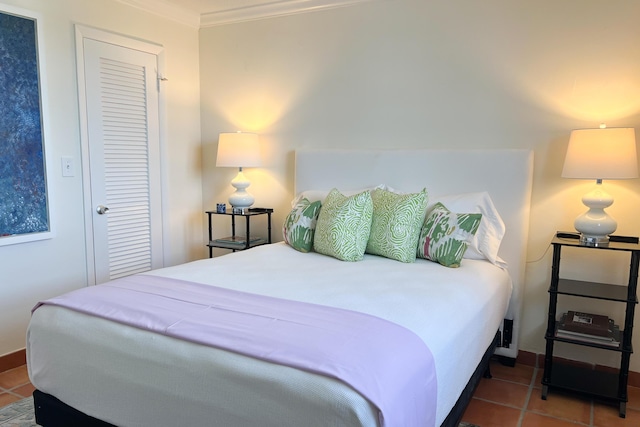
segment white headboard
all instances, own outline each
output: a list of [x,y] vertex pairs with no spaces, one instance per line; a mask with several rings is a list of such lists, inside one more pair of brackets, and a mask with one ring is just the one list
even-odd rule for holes
[[507,262],[514,286],[507,317],[514,320],[512,346],[498,349],[497,354],[515,358],[517,354],[523,291],[533,167],[533,152],[528,150],[335,150],[300,149],[296,151],[295,194],[305,190],[329,190],[335,187],[341,190],[354,190],[384,184],[404,192],[416,192],[426,187],[431,197],[482,191],[488,191],[506,226],[506,232],[498,254]]

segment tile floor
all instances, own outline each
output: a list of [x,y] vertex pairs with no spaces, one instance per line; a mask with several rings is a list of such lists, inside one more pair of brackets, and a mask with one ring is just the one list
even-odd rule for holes
[[[629,401],[627,405],[627,418],[618,418],[617,407],[593,401],[573,395],[565,395],[555,391],[550,391],[547,401],[540,399],[541,388],[540,384],[541,370],[534,367],[518,364],[511,369],[496,362],[492,364],[492,380],[483,378],[462,420],[483,427],[607,427],[640,426],[640,388],[629,387]],[[0,373],[0,407],[30,396],[34,389],[29,380],[25,364],[23,366]]]
[[3,372],[0,372],[0,407],[4,406],[32,395],[34,388],[30,382],[27,371],[26,365]]
[[546,401],[541,399],[541,385],[542,369],[534,368],[530,366],[518,364],[514,367],[506,367],[497,362],[492,362],[491,369],[493,379],[482,379],[463,417],[464,421],[484,427],[573,427],[580,426],[597,427],[640,426],[640,388],[628,387],[629,400],[627,404],[626,418],[619,418],[617,406],[599,402],[573,394],[564,394],[555,390],[550,391]]

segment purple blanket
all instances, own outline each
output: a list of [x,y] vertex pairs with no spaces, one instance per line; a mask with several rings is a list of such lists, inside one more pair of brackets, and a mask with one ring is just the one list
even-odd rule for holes
[[391,427],[434,426],[436,407],[436,378],[432,355],[426,345],[412,331],[377,317],[357,312],[263,296],[200,284],[149,275],[136,275],[95,286],[84,288],[39,303],[34,310],[43,304],[57,305],[169,336],[211,346],[339,379],[359,392],[378,408],[381,425]]

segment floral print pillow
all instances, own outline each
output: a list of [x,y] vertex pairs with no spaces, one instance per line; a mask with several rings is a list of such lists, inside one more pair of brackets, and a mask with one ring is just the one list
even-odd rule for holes
[[451,212],[441,203],[437,203],[428,215],[422,227],[418,244],[417,256],[426,259],[437,262],[446,267],[459,267],[469,242],[477,231],[482,218],[482,214],[476,213],[459,214]]
[[313,246],[314,234],[318,217],[321,207],[321,201],[311,203],[307,198],[302,198],[291,211],[286,218],[283,227],[283,231],[284,241],[293,248],[301,252],[310,252]]

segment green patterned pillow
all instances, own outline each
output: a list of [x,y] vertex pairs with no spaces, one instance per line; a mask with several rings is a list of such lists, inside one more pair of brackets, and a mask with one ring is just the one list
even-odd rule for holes
[[367,253],[381,256],[407,263],[414,262],[416,258],[416,249],[420,235],[421,227],[424,221],[427,202],[427,193],[426,189],[414,194],[398,194],[382,189],[374,189],[371,194],[373,203],[373,216],[370,235],[366,250]]
[[477,213],[469,214],[459,214],[451,212],[441,203],[437,203],[429,214],[421,230],[418,246],[417,256],[423,258],[437,262],[447,267],[459,267],[469,242],[476,232],[482,219],[482,214]]
[[309,252],[312,248],[315,229],[318,216],[322,203],[318,201],[311,203],[307,198],[302,198],[291,211],[286,218],[283,227],[283,234],[285,242],[295,249],[301,252]]
[[336,189],[332,189],[325,199],[318,218],[313,245],[316,252],[345,261],[358,261],[362,260],[370,233],[373,205],[370,192],[366,191],[349,197],[344,196]]

